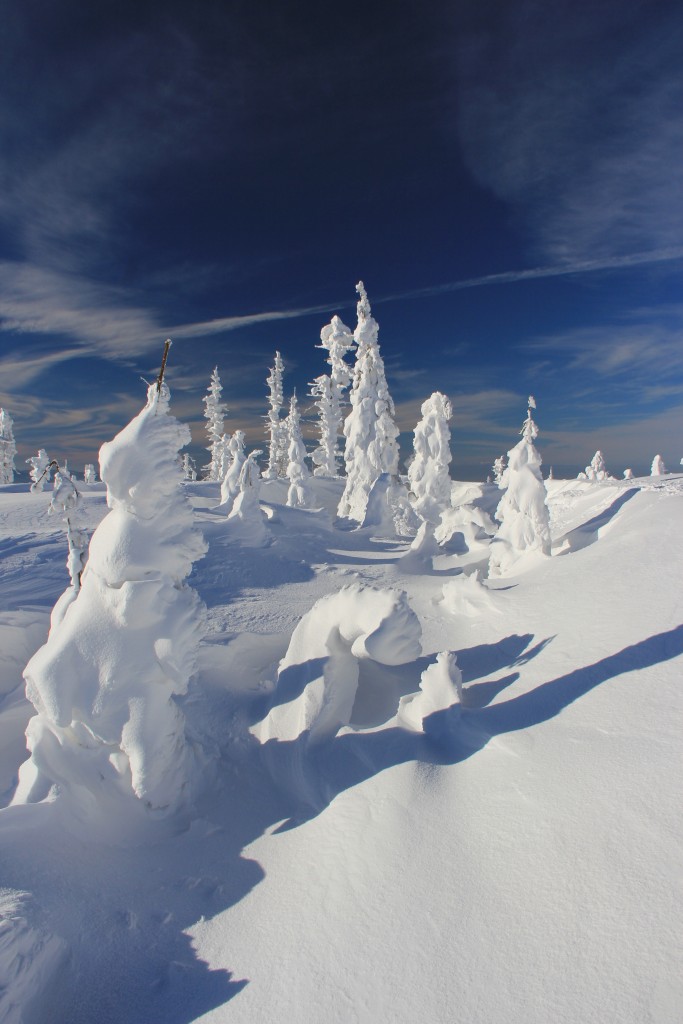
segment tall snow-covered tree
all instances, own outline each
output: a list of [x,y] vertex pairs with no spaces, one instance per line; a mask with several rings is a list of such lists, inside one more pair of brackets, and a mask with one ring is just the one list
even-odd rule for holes
[[229,444],[230,464],[221,484],[221,511],[229,512],[240,489],[239,483],[243,465],[246,461],[245,446],[245,433],[241,430],[236,430],[231,437]]
[[33,492],[38,492],[42,491],[46,483],[50,481],[51,477],[50,459],[45,449],[39,449],[37,455],[30,457],[26,461],[30,468],[29,475],[32,482],[30,490]]
[[12,418],[7,410],[0,408],[0,484],[10,484],[14,482],[15,467],[16,445],[13,430],[13,422]]
[[585,468],[585,474],[587,479],[594,482],[602,482],[609,479],[609,475],[602,450],[597,450],[592,459],[590,465]]
[[287,505],[291,507],[309,507],[313,497],[310,485],[310,472],[305,462],[306,451],[301,432],[300,417],[296,395],[295,391],[290,402],[290,409],[287,421],[288,433],[289,438],[287,476],[290,482],[287,499]]
[[451,461],[449,421],[452,415],[452,407],[448,398],[440,392],[435,392],[421,406],[422,417],[414,431],[414,457],[409,467],[408,476],[413,506],[423,520],[436,525],[444,509],[450,505],[451,482],[448,468]]
[[501,455],[496,458],[492,466],[493,477],[494,483],[500,487],[502,478],[506,467],[505,455]]
[[521,430],[522,440],[508,452],[508,465],[503,476],[502,484],[507,488],[497,508],[496,516],[502,524],[491,544],[489,564],[489,573],[493,576],[505,575],[526,555],[533,553],[551,555],[550,527],[545,485],[541,473],[542,459],[534,444],[539,432],[530,412],[537,406],[530,395],[527,417]]
[[351,382],[352,371],[345,358],[355,344],[353,336],[348,328],[338,316],[334,316],[329,324],[322,328],[320,336],[321,340],[320,347],[328,351],[328,362],[331,368],[330,374],[318,377],[311,386],[311,395],[318,399],[316,405],[320,414],[320,432],[321,442],[313,457],[316,467],[315,476],[339,476],[338,459],[339,461],[338,439],[342,432],[344,394]]
[[380,354],[378,340],[378,325],[373,317],[365,288],[362,281],[356,287],[360,297],[357,306],[358,322],[354,333],[357,349],[350,400],[352,408],[344,424],[347,483],[338,508],[338,515],[363,522],[369,494],[374,484],[382,474],[397,475],[399,454],[397,442],[399,431],[394,421],[395,409],[386,380],[383,360]]
[[89,485],[96,483],[96,473],[95,469],[94,464],[89,463],[84,466],[84,483]]
[[184,717],[173,696],[185,693],[196,666],[196,654],[204,619],[203,603],[185,581],[194,563],[207,549],[193,522],[193,512],[182,485],[178,452],[190,442],[190,430],[170,415],[168,389],[160,381],[149,388],[146,407],[112,440],[100,449],[100,476],[107,486],[109,512],[94,533],[79,592],[63,619],[51,630],[46,644],[32,657],[25,671],[27,694],[37,712],[26,728],[30,758],[21,768],[15,803],[42,801],[54,787],[77,804],[80,813],[112,817],[116,805],[169,812],[182,803],[193,778],[193,755],[185,738]]
[[667,470],[663,459],[661,455],[657,454],[654,458],[651,467],[651,476],[657,476],[666,474]]
[[274,363],[266,382],[269,389],[269,408],[266,431],[269,439],[269,454],[267,467],[263,474],[265,479],[285,478],[288,456],[288,436],[286,422],[281,415],[284,402],[283,381],[285,364],[279,351],[276,351]]
[[210,442],[208,449],[212,460],[203,468],[207,473],[206,479],[216,482],[222,480],[226,469],[226,459],[228,439],[224,432],[224,419],[227,412],[227,408],[221,397],[223,389],[218,372],[217,365],[212,372],[210,384],[206,395],[203,400],[205,407],[204,415],[207,421],[206,431]]

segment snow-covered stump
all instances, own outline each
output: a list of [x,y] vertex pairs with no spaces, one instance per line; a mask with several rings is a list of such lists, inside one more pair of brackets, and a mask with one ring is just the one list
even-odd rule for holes
[[547,556],[551,554],[550,524],[545,485],[541,473],[542,458],[533,443],[538,435],[538,428],[531,416],[531,409],[536,407],[534,399],[530,396],[527,417],[522,428],[522,440],[508,452],[508,466],[504,473],[502,483],[507,488],[497,508],[496,516],[502,524],[492,542],[489,563],[489,575],[494,576],[505,575],[530,557]]
[[190,430],[169,414],[169,389],[155,384],[149,388],[146,407],[100,453],[100,476],[107,486],[108,514],[93,534],[79,594],[25,669],[27,695],[38,712],[26,729],[30,758],[21,768],[14,803],[34,802],[59,793],[69,797],[78,814],[105,820],[115,806],[170,812],[182,805],[190,793],[194,770],[194,756],[185,738],[184,717],[173,698],[186,692],[195,669],[197,645],[203,630],[204,606],[197,595],[184,581],[207,547],[193,524],[192,509],[184,493],[178,453],[190,440]]
[[449,465],[452,460],[450,448],[450,431],[448,423],[452,415],[452,407],[448,398],[440,392],[435,392],[421,406],[422,417],[415,429],[413,445],[415,454],[408,470],[408,478],[414,507],[420,517],[434,525],[438,523],[441,512],[450,505],[451,482],[449,474]]
[[384,665],[395,666],[414,661],[421,656],[421,627],[403,592],[352,585],[319,600],[302,619],[294,631],[287,651],[280,664],[271,710],[251,731],[266,748],[267,759],[275,778],[294,786],[300,796],[308,796],[304,765],[306,751],[332,740],[341,727],[349,724],[359,681],[359,660],[370,659]]

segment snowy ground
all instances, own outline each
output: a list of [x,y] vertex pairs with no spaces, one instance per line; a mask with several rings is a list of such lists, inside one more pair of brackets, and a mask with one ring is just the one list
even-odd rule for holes
[[[683,769],[680,756],[683,652],[683,476],[609,484],[551,481],[549,485],[554,555],[525,573],[482,586],[465,575],[485,566],[486,550],[406,558],[407,544],[373,539],[370,531],[333,528],[339,485],[316,481],[321,511],[287,509],[284,484],[270,481],[261,491],[273,543],[264,548],[238,547],[225,518],[215,513],[218,485],[189,485],[197,516],[210,548],[190,580],[209,607],[209,632],[201,652],[201,674],[183,704],[191,736],[207,755],[207,783],[192,820],[110,835],[86,831],[52,805],[13,806],[0,811],[0,971],[0,1019],[28,1024],[158,1024],[283,1022],[530,1024],[675,1024],[683,1006],[680,804]],[[350,725],[311,755],[306,780],[296,773],[297,745],[280,743],[264,764],[248,729],[264,716],[278,666],[297,623],[320,598],[352,582],[404,590],[422,628],[422,656],[396,668],[364,660]],[[0,791],[9,803],[24,753],[23,731],[32,710],[23,696],[20,671],[47,634],[50,609],[68,582],[61,524],[45,514],[49,498],[18,485],[0,488]],[[439,651],[455,651],[464,678],[463,711],[455,729],[432,735],[409,731],[395,718],[400,697],[417,691],[421,674]],[[106,511],[103,485],[85,488],[88,524],[94,527]],[[480,500],[493,508],[498,494],[491,488]],[[303,687],[306,665],[292,679]]]

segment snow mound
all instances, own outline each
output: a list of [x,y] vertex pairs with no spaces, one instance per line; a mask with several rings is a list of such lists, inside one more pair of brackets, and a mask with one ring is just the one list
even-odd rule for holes
[[[457,724],[460,715],[462,691],[462,676],[454,653],[446,651],[437,654],[436,662],[428,666],[421,676],[419,692],[402,697],[399,704],[398,717],[399,723],[412,730],[434,735],[449,734]],[[432,718],[438,712],[447,712],[447,714]]]
[[454,615],[473,617],[480,615],[486,611],[496,610],[490,593],[480,580],[478,571],[469,575],[461,574],[444,584],[443,591],[442,606],[449,612]]
[[403,592],[352,585],[319,600],[300,622],[293,633],[288,649],[279,667],[277,684],[270,713],[253,731],[263,743],[272,740],[293,741],[305,734],[307,743],[316,744],[333,737],[340,727],[350,722],[359,676],[358,659],[371,659],[384,665],[395,666],[416,660],[421,654],[421,627]]

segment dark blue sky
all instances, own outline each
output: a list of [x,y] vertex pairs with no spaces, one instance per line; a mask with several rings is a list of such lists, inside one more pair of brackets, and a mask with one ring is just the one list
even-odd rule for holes
[[454,401],[453,474],[482,476],[495,456],[515,443],[529,391],[536,395],[544,463],[575,471],[602,447],[610,470],[645,469],[657,451],[674,467],[683,454],[683,185],[683,8],[675,2],[506,2],[393,3],[97,2],[25,0],[3,4],[0,46],[0,402],[13,414],[22,459],[40,446],[80,467],[140,406],[168,334],[174,339],[168,374],[176,415],[192,424],[195,444],[202,444],[202,402],[211,369],[218,364],[230,410],[227,429],[244,428],[253,443],[262,438],[266,375],[276,348],[285,357],[287,393],[325,371],[318,333],[334,312],[355,326],[355,282],[361,277],[368,288],[401,428],[411,432],[424,399],[438,388]]

